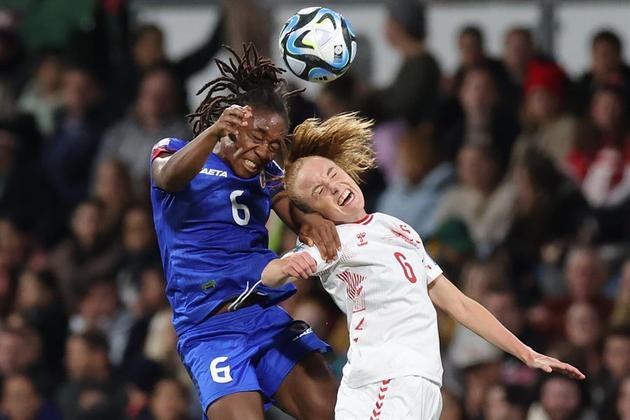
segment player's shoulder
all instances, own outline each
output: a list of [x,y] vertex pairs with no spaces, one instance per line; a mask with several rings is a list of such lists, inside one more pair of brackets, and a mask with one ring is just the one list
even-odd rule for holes
[[156,142],[152,148],[151,156],[151,160],[152,160],[164,154],[171,154],[176,152],[185,146],[188,142],[184,140],[178,138],[172,137],[166,137]]

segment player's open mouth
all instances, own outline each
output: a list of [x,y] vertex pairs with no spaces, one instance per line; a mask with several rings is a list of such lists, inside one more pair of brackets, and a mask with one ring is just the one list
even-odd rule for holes
[[252,172],[256,172],[258,169],[258,165],[254,162],[253,161],[248,159],[244,159],[243,161],[243,165],[248,171]]
[[354,198],[354,194],[349,190],[345,190],[339,197],[337,204],[342,207],[347,205],[352,202]]

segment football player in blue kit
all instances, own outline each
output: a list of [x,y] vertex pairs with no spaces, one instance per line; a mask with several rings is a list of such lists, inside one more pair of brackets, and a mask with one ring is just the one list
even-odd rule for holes
[[268,288],[260,283],[261,274],[268,262],[278,257],[268,247],[268,235],[265,225],[272,208],[301,237],[318,246],[328,259],[335,258],[339,244],[334,225],[317,216],[306,215],[291,207],[281,185],[282,169],[272,160],[284,145],[289,123],[284,80],[278,76],[283,71],[259,55],[250,43],[241,58],[231,49],[233,56],[228,63],[216,59],[221,76],[207,84],[199,93],[208,89],[207,96],[191,117],[195,138],[189,142],[173,138],[163,139],[154,146],[151,158],[151,198],[157,235],[167,282],[167,295],[173,310],[173,321],[178,337],[178,352],[196,386],[204,415],[211,419],[228,420],[263,419],[263,409],[273,403],[298,419],[333,419],[337,385],[321,354],[330,348],[303,322],[294,320],[277,304],[295,293],[294,287]]

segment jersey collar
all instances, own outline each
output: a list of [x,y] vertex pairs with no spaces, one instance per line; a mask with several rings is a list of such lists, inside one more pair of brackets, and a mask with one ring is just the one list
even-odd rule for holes
[[374,217],[373,214],[366,214],[365,216],[354,222],[352,223],[357,224],[359,224],[366,225],[370,223]]

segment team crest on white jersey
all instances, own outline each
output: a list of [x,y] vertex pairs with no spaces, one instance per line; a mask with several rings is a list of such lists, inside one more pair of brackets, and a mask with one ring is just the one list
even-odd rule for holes
[[227,177],[227,172],[223,170],[219,170],[210,168],[203,168],[200,172],[200,174],[203,174],[212,176],[223,177]]
[[349,299],[353,301],[353,313],[359,312],[365,310],[365,303],[363,283],[366,277],[362,275],[345,270],[336,276],[346,284],[346,292]]
[[390,228],[393,235],[393,239],[401,239],[410,245],[414,246],[415,248],[419,248],[422,243],[418,240],[412,237],[411,232],[405,225],[399,225],[399,229]]

